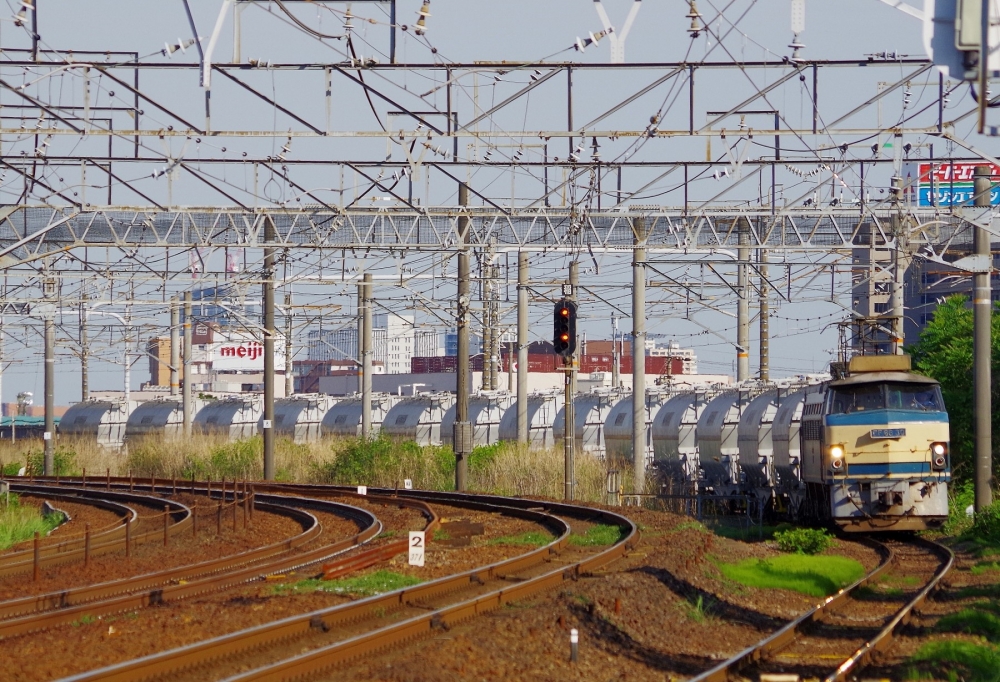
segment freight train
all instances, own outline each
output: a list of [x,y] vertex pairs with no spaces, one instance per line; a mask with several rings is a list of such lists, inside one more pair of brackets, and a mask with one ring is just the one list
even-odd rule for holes
[[665,492],[695,491],[727,498],[743,495],[760,503],[762,508],[791,518],[833,524],[848,532],[920,530],[941,526],[948,516],[947,486],[950,480],[949,421],[937,381],[911,372],[909,356],[857,356],[831,379],[782,387],[763,386],[708,393],[685,392],[671,398],[652,416],[653,464]]

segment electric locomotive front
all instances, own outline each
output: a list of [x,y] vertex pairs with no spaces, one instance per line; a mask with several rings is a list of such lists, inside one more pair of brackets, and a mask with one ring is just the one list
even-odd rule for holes
[[861,356],[851,359],[849,377],[828,383],[821,392],[807,396],[802,422],[803,469],[811,515],[831,520],[846,531],[919,530],[940,526],[947,518],[947,485],[950,479],[949,424],[938,381],[910,372],[909,356]]

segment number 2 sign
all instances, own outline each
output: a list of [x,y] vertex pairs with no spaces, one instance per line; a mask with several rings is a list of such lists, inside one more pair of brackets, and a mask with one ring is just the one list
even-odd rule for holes
[[424,566],[425,550],[425,535],[424,531],[409,531],[409,542],[408,563],[412,566]]

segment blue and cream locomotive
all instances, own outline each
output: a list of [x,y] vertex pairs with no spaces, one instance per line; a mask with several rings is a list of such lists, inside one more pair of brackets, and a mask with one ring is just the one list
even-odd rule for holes
[[805,395],[800,427],[801,483],[790,497],[804,516],[831,521],[846,531],[919,530],[941,525],[948,516],[947,486],[950,479],[949,424],[938,381],[910,372],[909,356],[859,356],[852,359],[847,377],[825,383]]

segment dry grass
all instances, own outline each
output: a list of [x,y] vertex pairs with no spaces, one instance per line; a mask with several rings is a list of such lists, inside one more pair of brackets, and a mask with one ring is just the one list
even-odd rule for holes
[[[454,458],[449,449],[440,447],[418,447],[411,443],[394,443],[378,440],[367,443],[347,438],[328,438],[314,443],[296,444],[288,439],[276,440],[275,461],[277,480],[291,482],[323,482],[391,487],[403,484],[401,479],[410,478],[417,488],[451,490],[454,484]],[[103,476],[107,470],[114,476],[134,475],[138,477],[189,478],[192,474],[200,478],[262,478],[262,439],[258,437],[232,442],[220,436],[199,436],[190,440],[154,438],[134,441],[120,452],[103,448],[90,441],[59,438],[56,445],[56,464],[61,475]],[[507,442],[476,450],[470,459],[469,490],[500,495],[562,498],[564,494],[564,454],[561,447],[535,448]],[[576,453],[577,500],[606,502],[606,467],[621,469],[623,482],[630,479],[630,464],[607,463],[591,454]],[[0,440],[0,462],[8,476],[27,464],[40,472],[43,446],[42,440],[19,440],[16,444]]]
[[[534,496],[560,499],[564,496],[565,462],[563,449],[557,447],[535,448],[512,442],[503,442],[489,449],[495,451],[483,462],[477,462],[475,452],[470,464],[469,481],[470,490],[510,496]],[[575,453],[576,487],[575,498],[584,501],[605,502],[606,463],[602,460],[586,453]]]

